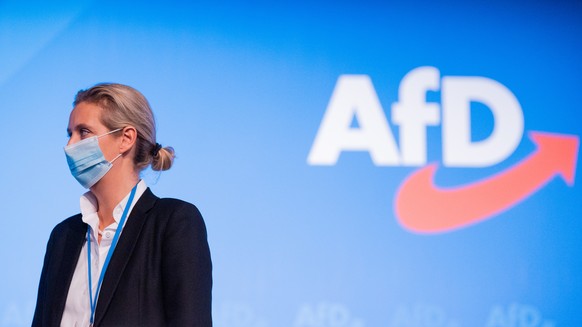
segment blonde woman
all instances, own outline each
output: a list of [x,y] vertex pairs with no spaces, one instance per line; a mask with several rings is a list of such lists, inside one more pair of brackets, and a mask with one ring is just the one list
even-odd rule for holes
[[211,312],[212,267],[204,221],[194,205],[175,199],[161,199],[155,196],[139,176],[141,171],[151,165],[153,170],[167,170],[173,165],[174,149],[157,144],[153,114],[145,97],[135,89],[121,84],[100,84],[77,93],[67,129],[69,141],[64,151],[72,175],[89,191],[80,198],[80,213],[65,220],[55,227],[49,239],[40,280],[33,326],[212,326]]

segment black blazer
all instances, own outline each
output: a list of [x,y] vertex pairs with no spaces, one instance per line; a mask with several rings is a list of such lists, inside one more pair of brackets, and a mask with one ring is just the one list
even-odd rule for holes
[[[212,267],[205,225],[201,215],[194,205],[179,200],[157,198],[148,188],[133,208],[124,228],[103,280],[96,309],[94,326],[212,326],[211,307]],[[38,296],[32,326],[59,326],[63,313],[71,281],[86,235],[88,225],[82,221],[80,213],[58,224],[52,232],[48,243],[38,291]]]

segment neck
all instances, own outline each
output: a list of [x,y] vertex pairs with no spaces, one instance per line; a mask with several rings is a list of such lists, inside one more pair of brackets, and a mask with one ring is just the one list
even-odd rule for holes
[[112,169],[97,183],[90,189],[97,199],[98,205],[99,229],[101,230],[110,225],[115,221],[113,217],[113,210],[138,182],[139,180],[137,173],[129,174],[116,174]]

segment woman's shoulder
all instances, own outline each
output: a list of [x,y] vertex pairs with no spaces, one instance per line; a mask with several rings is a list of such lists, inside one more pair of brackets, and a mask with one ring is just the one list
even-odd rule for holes
[[154,215],[160,216],[165,220],[177,221],[182,220],[193,220],[198,222],[203,223],[202,215],[199,210],[197,206],[189,202],[182,200],[174,198],[158,198],[152,210]]
[[171,198],[159,198],[153,207],[152,214],[156,216],[154,221],[165,226],[164,230],[179,230],[186,233],[193,231],[206,233],[206,228],[204,220],[198,208],[193,204],[179,199]]
[[71,230],[75,230],[84,229],[86,225],[85,224],[82,220],[82,215],[79,213],[77,214],[69,217],[65,219],[56,225],[53,229],[53,233],[60,233],[65,232]]
[[197,207],[193,204],[189,202],[182,200],[174,198],[159,198],[156,202],[154,208],[159,211],[171,213],[180,213],[180,212],[193,214],[197,215],[201,215]]
[[82,220],[81,214],[76,214],[62,221],[55,226],[51,232],[49,239],[49,243],[61,243],[65,240],[71,237],[74,239],[82,238],[86,231],[86,224]]

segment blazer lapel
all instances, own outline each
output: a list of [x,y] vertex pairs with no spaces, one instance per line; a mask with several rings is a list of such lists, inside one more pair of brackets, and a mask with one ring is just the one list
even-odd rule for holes
[[63,246],[63,253],[62,260],[59,266],[57,274],[53,285],[51,297],[55,299],[52,303],[56,307],[49,311],[51,312],[51,321],[58,325],[60,324],[64,310],[68,293],[73,275],[78,261],[80,252],[82,248],[85,238],[84,236],[87,230],[87,226],[81,219],[80,214],[78,217],[70,227],[66,234]]
[[95,315],[95,325],[98,326],[109,306],[119,282],[134,249],[145,221],[145,215],[154,205],[158,198],[147,188],[138,201],[132,210],[119,239],[108,268],[105,274],[99,295]]

